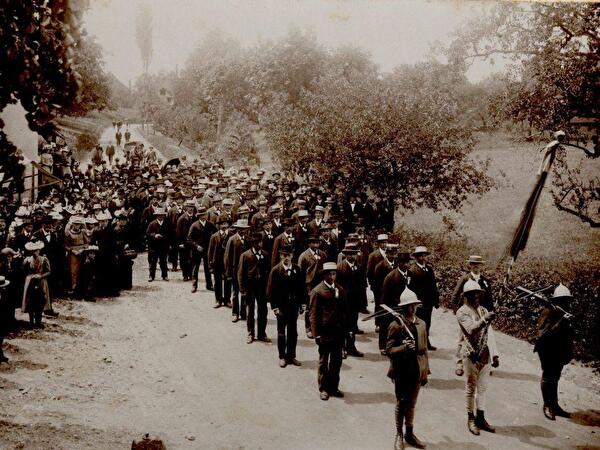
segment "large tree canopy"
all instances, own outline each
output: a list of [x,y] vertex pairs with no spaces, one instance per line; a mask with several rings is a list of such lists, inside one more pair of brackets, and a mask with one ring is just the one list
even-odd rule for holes
[[485,17],[478,17],[463,25],[456,34],[454,42],[446,50],[446,54],[454,64],[470,63],[477,58],[495,59],[501,56],[514,63],[506,77],[506,89],[498,101],[506,106],[502,111],[506,117],[519,121],[526,120],[537,130],[552,130],[568,126],[570,120],[577,116],[598,116],[600,100],[600,4],[588,2],[516,3],[499,3]]

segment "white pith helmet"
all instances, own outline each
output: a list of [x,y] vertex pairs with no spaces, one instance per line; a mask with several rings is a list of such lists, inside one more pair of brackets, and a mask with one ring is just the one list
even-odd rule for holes
[[406,287],[402,293],[400,297],[400,301],[399,306],[403,307],[412,304],[419,304],[421,303],[417,296],[415,292]]
[[569,289],[561,283],[559,283],[559,284],[555,289],[553,293],[552,298],[572,298],[572,295]]
[[478,291],[483,291],[479,283],[475,281],[470,279],[464,284],[463,289],[463,294],[466,294],[467,292]]

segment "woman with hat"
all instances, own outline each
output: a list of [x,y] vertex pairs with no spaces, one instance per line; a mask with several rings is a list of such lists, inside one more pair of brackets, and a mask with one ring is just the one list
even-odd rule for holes
[[469,280],[464,284],[463,292],[465,303],[456,313],[459,326],[464,339],[461,349],[464,367],[467,375],[466,386],[466,404],[468,415],[468,430],[475,435],[479,435],[481,430],[494,433],[495,429],[487,422],[484,415],[486,394],[488,379],[491,372],[491,367],[499,367],[499,358],[492,329],[490,325],[495,316],[495,312],[490,312],[479,303],[485,292],[475,280]]
[[533,351],[538,353],[542,369],[541,388],[544,405],[543,410],[545,416],[550,420],[555,420],[556,416],[569,418],[570,414],[563,410],[558,403],[558,385],[563,367],[570,362],[573,356],[573,334],[570,326],[571,314],[565,313],[561,308],[573,298],[567,286],[560,284],[555,289],[550,303],[546,305],[540,316],[538,323],[537,337]]
[[0,363],[4,362],[8,362],[8,360],[5,356],[2,349],[3,341],[6,335],[13,324],[14,314],[14,308],[11,302],[11,298],[6,293],[6,288],[10,285],[10,281],[5,278],[5,276],[0,275]]
[[42,241],[33,241],[26,244],[25,248],[30,254],[23,262],[23,269],[25,276],[25,281],[21,309],[23,313],[29,313],[30,323],[33,327],[42,328],[42,311],[51,309],[50,298],[50,294],[47,279],[51,271],[49,260],[44,256],[40,255],[40,251],[45,247]]
[[[400,303],[401,313],[390,315],[392,321],[388,327],[386,343],[386,353],[390,359],[390,367],[388,371],[388,375],[394,383],[397,403],[395,408],[396,428],[397,432],[394,449],[398,450],[404,448],[404,441],[411,446],[422,449],[427,447],[414,435],[413,426],[416,404],[420,388],[426,384],[429,370],[427,347],[427,332],[425,322],[416,316],[417,308],[421,303],[415,292],[406,287],[400,296]],[[402,433],[405,425],[406,433]]]

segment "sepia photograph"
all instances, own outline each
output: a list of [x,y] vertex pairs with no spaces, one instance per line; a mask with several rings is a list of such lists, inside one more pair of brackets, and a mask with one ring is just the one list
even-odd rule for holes
[[443,0],[0,0],[0,450],[539,450],[600,450],[600,3],[595,1]]

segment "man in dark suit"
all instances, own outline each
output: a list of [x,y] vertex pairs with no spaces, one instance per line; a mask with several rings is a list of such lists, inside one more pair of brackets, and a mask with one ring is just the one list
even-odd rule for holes
[[363,272],[356,259],[359,251],[355,245],[348,244],[343,250],[346,258],[337,265],[336,283],[344,289],[344,296],[346,303],[346,332],[344,352],[343,356],[348,355],[358,357],[364,356],[364,354],[356,349],[355,342],[355,337],[358,331],[358,320],[361,298],[361,289],[364,289]]
[[293,222],[290,218],[285,218],[282,222],[283,228],[284,226],[284,231],[274,239],[271,263],[272,267],[278,263],[279,253],[279,249],[282,245],[286,245],[294,247],[293,226]]
[[[384,259],[378,263],[374,270],[372,290],[373,290],[375,301],[375,312],[382,310],[380,305],[383,286],[384,281],[388,274],[393,271],[395,266],[396,256],[399,246],[398,244],[394,244],[388,243],[386,246],[386,251]],[[376,316],[375,320],[376,328],[375,332],[379,333],[381,326],[381,318]],[[382,346],[383,344],[380,339],[379,344],[379,349],[381,354],[385,356],[386,352],[385,346]]]
[[324,221],[325,208],[320,205],[316,205],[314,211],[314,219],[309,222],[308,224],[309,234],[318,234],[322,225]]
[[227,230],[229,226],[229,217],[226,215],[221,215],[216,220],[219,230],[214,233],[210,239],[208,249],[208,255],[209,269],[214,277],[215,308],[225,305],[231,307],[230,298],[231,300],[231,284],[225,285],[225,278],[224,257],[228,234]]
[[277,320],[277,342],[279,357],[279,364],[283,369],[288,363],[299,367],[301,364],[296,358],[297,332],[297,323],[298,315],[304,312],[308,297],[306,292],[304,275],[300,267],[292,263],[292,256],[293,250],[291,246],[281,246],[279,252],[281,261],[271,269],[267,286],[267,298],[270,303]]
[[[262,248],[262,235],[259,233],[252,233],[248,239],[250,248],[241,254],[239,264],[237,275],[240,292],[243,299],[242,304],[246,306],[247,336],[247,344],[253,343],[255,335],[259,341],[268,342],[272,341],[266,336],[267,314],[266,288],[269,271],[268,262],[268,255]],[[257,315],[255,328],[255,308]]]
[[410,270],[412,277],[412,284],[411,288],[417,295],[422,304],[417,311],[417,316],[425,322],[427,330],[427,342],[428,350],[433,351],[438,350],[430,343],[430,332],[432,313],[433,308],[439,308],[439,294],[433,266],[426,261],[426,257],[430,254],[427,248],[423,246],[417,246],[412,254],[415,261]]
[[272,258],[273,249],[275,236],[272,230],[273,222],[269,219],[262,221],[261,225],[262,245],[262,249],[267,252],[268,256],[267,260],[269,269],[273,267]]
[[331,224],[327,223],[322,223],[320,230],[320,237],[321,239],[319,248],[325,253],[327,261],[336,261],[339,251],[337,244],[337,242],[332,239],[330,229],[331,231]]
[[246,237],[249,226],[246,219],[240,219],[233,225],[234,234],[230,236],[227,242],[224,257],[225,272],[228,280],[231,280],[233,292],[232,322],[237,322],[240,318],[245,321],[246,317],[245,305],[240,305],[238,277],[239,260],[242,253],[246,250],[248,245],[246,241]]
[[[382,288],[380,304],[384,304],[392,308],[398,307],[400,296],[406,287],[410,287],[411,283],[411,279],[409,269],[410,253],[406,252],[399,252],[396,257],[395,265],[395,269],[390,272],[384,280]],[[388,314],[380,319],[379,340],[379,349],[385,348],[389,324],[391,321]]]
[[374,285],[374,281],[375,269],[378,264],[385,259],[386,255],[386,247],[388,240],[388,234],[379,234],[377,237],[377,248],[371,252],[368,256],[367,263],[367,268],[366,273],[368,282],[371,290],[375,296]]
[[[320,272],[326,260],[326,256],[319,248],[320,241],[318,235],[312,235],[307,238],[307,241],[309,248],[302,253],[298,259],[298,264],[302,271],[305,277],[305,283],[307,294],[320,282]],[[305,326],[306,334],[309,339],[313,339],[310,322],[310,315],[306,314],[305,317]]]
[[179,253],[179,260],[184,282],[190,280],[192,276],[191,249],[187,241],[189,229],[194,220],[195,202],[192,200],[187,200],[184,205],[185,210],[184,211],[177,220],[176,229],[176,243]]
[[207,290],[213,290],[213,286],[207,254],[211,236],[216,232],[216,226],[207,220],[207,211],[205,207],[200,206],[197,213],[198,219],[190,226],[187,238],[187,241],[192,250],[192,278],[193,282],[192,289],[192,293],[197,291],[199,269],[201,262],[203,262],[206,287]]
[[340,371],[342,362],[342,352],[346,319],[343,291],[335,282],[337,266],[335,262],[327,262],[323,266],[321,275],[323,279],[310,293],[310,321],[313,335],[318,346],[319,353],[318,382],[321,400],[328,400],[329,396],[340,397],[344,396],[343,392],[339,390]]
[[307,247],[306,239],[309,237],[308,223],[310,216],[307,210],[299,210],[298,213],[298,223],[294,227],[293,235],[294,237],[294,257],[297,262],[297,259]]
[[149,282],[154,281],[156,272],[157,263],[159,263],[163,281],[169,281],[168,276],[167,258],[169,247],[169,243],[172,231],[168,223],[165,219],[167,214],[164,208],[159,207],[155,209],[154,214],[156,218],[147,226],[146,235],[148,244]]

